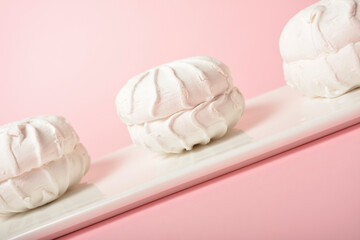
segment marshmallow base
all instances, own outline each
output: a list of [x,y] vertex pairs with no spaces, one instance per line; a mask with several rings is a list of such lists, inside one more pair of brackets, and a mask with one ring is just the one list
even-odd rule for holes
[[244,100],[242,95],[237,88],[232,88],[229,92],[216,96],[212,100],[202,103],[191,109],[180,111],[167,118],[152,121],[139,124],[128,125],[129,132],[132,139],[135,144],[157,152],[174,153],[178,153],[184,150],[191,150],[195,144],[207,144],[212,139],[220,138],[225,135],[227,131],[235,126],[241,116],[244,109]]
[[325,97],[330,98],[337,97],[355,88],[360,87],[360,42],[353,44],[349,44],[338,51],[333,53],[321,56],[315,59],[300,60],[288,63],[284,62],[283,64],[285,80],[289,86],[299,90],[303,94],[312,97]]

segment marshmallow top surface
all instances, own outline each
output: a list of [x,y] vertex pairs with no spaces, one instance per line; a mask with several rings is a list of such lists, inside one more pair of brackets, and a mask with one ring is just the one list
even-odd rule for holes
[[215,59],[208,57],[199,56],[183,59],[158,66],[134,77],[129,80],[117,95],[116,102],[118,114],[122,120],[128,125],[135,124],[141,124],[147,122],[166,118],[180,111],[191,109],[202,103],[210,100],[219,95],[232,90],[233,86],[229,70],[225,64]]
[[40,116],[16,122],[13,122],[0,127],[0,182],[5,180],[22,174],[34,168],[38,168],[51,161],[59,159],[65,155],[71,153],[79,142],[79,138],[71,126],[63,117],[53,116]]
[[360,40],[360,5],[358,0],[323,0],[310,6],[296,14],[287,24],[283,30],[280,39],[280,51],[284,62],[288,63],[301,60],[318,58],[326,54],[330,54],[338,51],[349,44],[359,42]]

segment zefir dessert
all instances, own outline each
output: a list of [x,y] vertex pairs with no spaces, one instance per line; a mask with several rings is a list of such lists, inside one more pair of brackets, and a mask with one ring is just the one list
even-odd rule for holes
[[234,87],[229,68],[223,63],[213,58],[200,56],[180,60],[161,65],[131,78],[119,92],[116,99],[116,103],[118,114],[122,121],[127,124],[131,138],[136,145],[158,152],[173,153],[179,153],[185,150],[191,150],[195,144],[207,144],[212,139],[220,138],[225,135],[228,130],[234,127],[241,116],[244,109],[244,98],[238,89]]
[[331,98],[339,96],[351,90],[360,86],[360,5],[358,0],[323,0],[310,6],[296,14],[287,24],[283,30],[280,40],[280,50],[283,62],[284,75],[288,85],[298,90],[303,94],[312,97],[322,97]]
[[63,117],[53,116],[39,116],[8,124],[0,127],[0,215],[6,215],[26,211],[43,205],[56,199],[67,191],[71,187],[78,183],[88,170],[90,163],[90,158],[84,146],[79,142],[79,138],[72,127]]

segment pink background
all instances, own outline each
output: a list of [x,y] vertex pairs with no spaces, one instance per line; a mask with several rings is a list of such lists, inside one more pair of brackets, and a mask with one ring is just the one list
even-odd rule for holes
[[[119,89],[131,77],[161,63],[196,55],[207,55],[220,59],[230,67],[235,83],[247,99],[284,85],[278,42],[281,31],[288,20],[299,10],[315,2],[314,0],[285,1],[281,0],[233,1],[216,0],[148,1],[0,1],[0,125],[27,117],[45,114],[56,114],[64,116],[72,123],[93,159],[131,143],[126,127],[116,116],[114,100]],[[360,209],[359,164],[356,157],[359,153],[360,126],[356,126],[344,131],[241,170],[121,215],[66,237],[78,239],[97,239],[101,237],[121,237],[127,239],[211,239],[228,238],[259,239],[360,239]]]

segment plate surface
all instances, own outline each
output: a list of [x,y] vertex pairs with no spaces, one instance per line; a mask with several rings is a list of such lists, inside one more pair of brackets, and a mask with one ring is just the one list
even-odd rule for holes
[[86,226],[170,194],[258,161],[354,124],[360,122],[360,88],[336,99],[310,99],[302,96],[288,87],[283,87],[247,101],[247,106],[244,114],[237,126],[224,137],[205,146],[197,146],[191,151],[176,155],[162,155],[138,148],[132,145],[112,153],[94,161],[89,171],[80,184],[72,189],[56,201],[34,210],[9,217],[0,217],[0,239],[34,239],[56,237]]

